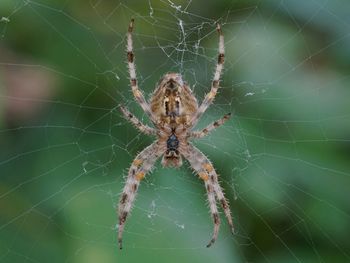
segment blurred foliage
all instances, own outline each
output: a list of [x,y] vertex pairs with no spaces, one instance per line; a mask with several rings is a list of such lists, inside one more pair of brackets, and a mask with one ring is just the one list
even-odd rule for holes
[[[1,0],[0,8],[0,262],[179,262],[350,262],[350,246],[347,237],[350,227],[349,185],[350,123],[349,89],[350,69],[350,22],[348,1],[227,1],[115,1],[99,0],[91,1]],[[221,176],[222,185],[230,202],[237,231],[235,236],[230,235],[224,219],[217,244],[209,249],[204,248],[212,230],[212,223],[205,205],[205,192],[201,183],[186,166],[178,170],[158,168],[143,183],[124,235],[125,249],[119,252],[116,244],[115,209],[127,169],[136,153],[152,142],[153,138],[142,136],[120,116],[117,105],[124,103],[146,123],[146,118],[131,97],[125,60],[125,34],[130,17],[136,18],[135,48],[140,85],[147,95],[151,93],[160,77],[168,71],[180,71],[192,86],[199,99],[208,91],[216,59],[217,41],[214,23],[220,19],[225,34],[226,64],[220,92],[214,104],[200,122],[199,128],[230,111],[235,113],[234,118],[207,138],[196,142],[197,146],[210,157]]]

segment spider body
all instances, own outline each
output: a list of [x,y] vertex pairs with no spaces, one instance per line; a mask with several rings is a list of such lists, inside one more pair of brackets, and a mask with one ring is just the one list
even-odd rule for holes
[[148,104],[137,84],[132,43],[133,20],[131,20],[127,36],[127,56],[131,87],[136,100],[151,120],[155,128],[142,124],[126,107],[120,106],[125,118],[144,134],[157,136],[157,140],[138,154],[134,160],[129,170],[128,175],[119,203],[119,211],[118,240],[120,248],[122,248],[122,235],[126,220],[136,196],[140,182],[151,169],[158,158],[162,157],[162,166],[167,167],[181,167],[183,157],[188,161],[192,168],[204,182],[214,225],[213,235],[207,247],[211,246],[217,238],[220,224],[217,206],[218,201],[220,204],[233,234],[233,225],[230,208],[218,181],[218,176],[210,160],[194,146],[189,141],[194,138],[201,138],[222,124],[229,118],[231,114],[226,114],[223,118],[210,124],[200,132],[192,130],[202,115],[214,99],[219,87],[219,81],[224,61],[224,40],[220,25],[216,25],[219,36],[219,54],[215,72],[210,91],[199,106],[196,99],[187,83],[183,81],[182,76],[177,73],[167,73],[159,82]]
[[179,141],[177,137],[173,132],[169,137],[167,141],[167,149],[164,156],[165,156],[165,158],[163,164],[165,166],[169,166],[170,163],[175,164],[172,166],[180,166],[179,164],[182,162],[180,161],[181,155],[180,157],[178,149],[179,145]]
[[167,152],[176,152],[174,153],[178,154],[178,150],[177,150],[179,145],[179,141],[175,134],[173,134],[175,133],[171,134],[167,141]]
[[177,73],[168,73],[161,79],[155,91],[152,96],[150,103],[152,112],[156,118],[158,122],[165,124],[169,124],[171,128],[175,128],[181,124],[185,124],[189,121],[190,117],[194,115],[197,110],[198,106],[197,101],[192,92],[188,86],[182,79],[181,75]]

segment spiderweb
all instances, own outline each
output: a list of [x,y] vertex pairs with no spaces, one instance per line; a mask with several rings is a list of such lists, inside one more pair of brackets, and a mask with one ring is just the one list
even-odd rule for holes
[[[110,262],[114,261],[175,262],[184,261],[201,262],[348,262],[350,258],[348,238],[350,217],[348,188],[350,184],[349,150],[350,130],[349,49],[350,23],[347,12],[350,7],[346,1],[222,1],[217,3],[206,1],[61,1],[4,0],[0,5],[0,262]],[[211,249],[204,248],[211,235],[212,226],[203,185],[186,164],[179,170],[162,168],[157,164],[156,169],[142,182],[132,214],[128,219],[124,235],[125,249],[119,252],[116,240],[116,207],[128,167],[137,153],[152,142],[152,138],[140,134],[122,118],[117,106],[123,103],[145,123],[150,123],[132,97],[129,86],[125,50],[125,35],[130,17],[135,17],[134,45],[139,84],[145,94],[150,94],[161,76],[169,71],[180,72],[191,86],[200,101],[209,90],[217,55],[218,39],[214,22],[221,21],[225,37],[226,59],[220,90],[214,103],[199,122],[198,129],[232,111],[233,118],[208,136],[194,142],[214,163],[231,206],[236,232],[232,237],[223,216],[219,238]]]

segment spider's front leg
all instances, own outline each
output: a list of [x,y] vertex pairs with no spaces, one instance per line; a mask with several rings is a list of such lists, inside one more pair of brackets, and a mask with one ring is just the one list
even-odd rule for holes
[[130,83],[134,97],[139,104],[143,110],[149,117],[152,121],[154,123],[156,123],[156,119],[151,112],[149,104],[146,101],[143,95],[138,86],[136,74],[136,69],[134,59],[135,61],[135,58],[133,50],[133,43],[132,34],[134,26],[134,19],[131,19],[128,29],[127,38],[127,54],[128,66],[130,78]]
[[216,241],[218,234],[220,222],[217,208],[215,196],[216,196],[222,207],[224,211],[226,218],[231,229],[231,233],[234,234],[234,229],[230,210],[229,205],[219,184],[218,180],[218,176],[216,172],[208,158],[193,145],[189,144],[186,150],[182,152],[184,156],[189,162],[192,168],[197,172],[199,176],[204,182],[206,187],[208,198],[210,208],[214,223],[214,229],[212,237],[210,241],[206,247],[209,247]]
[[225,53],[224,44],[224,38],[222,30],[220,24],[217,24],[217,29],[219,36],[219,53],[218,55],[216,67],[212,83],[210,92],[206,95],[203,101],[198,109],[196,114],[193,117],[190,122],[191,127],[192,127],[197,123],[199,119],[213,101],[216,95],[217,91],[219,87],[219,83],[221,75],[223,69]]
[[124,228],[127,217],[131,210],[140,182],[144,177],[152,168],[154,164],[157,159],[163,152],[162,147],[157,143],[159,142],[154,142],[137,155],[132,164],[129,170],[128,175],[119,203],[118,213],[119,213],[118,239],[120,249],[122,249],[122,236]]

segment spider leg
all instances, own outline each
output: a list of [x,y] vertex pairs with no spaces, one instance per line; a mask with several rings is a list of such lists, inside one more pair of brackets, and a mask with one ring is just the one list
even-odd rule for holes
[[209,203],[210,210],[212,215],[214,224],[214,228],[211,240],[209,242],[206,247],[210,247],[216,240],[219,232],[220,223],[220,219],[218,213],[215,196],[214,190],[214,186],[207,180],[206,180],[202,178],[204,181],[208,199]]
[[145,113],[149,116],[153,123],[156,123],[156,120],[151,111],[149,105],[146,101],[144,97],[137,84],[136,71],[134,60],[133,43],[132,34],[134,26],[134,19],[131,19],[128,29],[127,38],[127,53],[128,67],[130,78],[130,82],[133,94],[136,100],[139,104]]
[[120,198],[118,212],[119,216],[118,237],[119,248],[122,249],[122,236],[125,224],[127,217],[131,210],[140,182],[144,177],[152,168],[154,164],[158,157],[162,154],[162,150],[159,146],[158,142],[154,142],[154,143],[147,147],[141,152],[137,155],[132,164],[129,170],[127,179],[122,193]]
[[220,222],[216,206],[216,203],[213,192],[214,192],[222,207],[224,211],[226,218],[231,229],[232,234],[234,233],[234,229],[230,210],[229,205],[219,184],[218,180],[218,176],[211,163],[207,157],[195,147],[193,145],[189,144],[186,151],[182,152],[184,156],[189,162],[192,168],[197,172],[199,176],[204,182],[207,190],[210,207],[214,223],[214,230],[212,238],[206,247],[210,247],[215,241],[217,237]]
[[211,131],[222,125],[230,118],[231,114],[232,113],[229,113],[225,115],[220,119],[210,124],[205,128],[200,131],[196,131],[190,132],[189,136],[193,138],[202,138],[209,134]]
[[224,61],[224,52],[225,54],[224,45],[224,38],[220,24],[217,24],[217,30],[219,34],[219,50],[218,59],[213,79],[210,92],[206,95],[197,112],[194,116],[190,122],[190,124],[192,127],[197,123],[199,119],[213,101],[216,95],[219,85],[220,77],[222,72]]
[[150,127],[144,124],[133,115],[126,107],[122,106],[120,106],[120,108],[126,120],[130,121],[139,131],[147,135],[156,135],[157,133],[157,131],[153,128]]

